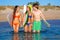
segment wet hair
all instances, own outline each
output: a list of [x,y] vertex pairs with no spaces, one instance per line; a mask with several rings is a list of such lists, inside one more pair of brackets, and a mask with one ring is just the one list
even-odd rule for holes
[[37,3],[33,3],[33,7],[37,5],[38,7],[39,5],[39,3],[35,2]]
[[[13,14],[13,18],[12,22],[13,24],[14,17],[18,7],[20,7],[16,5],[14,8]],[[12,26],[13,26],[13,25],[12,24]]]

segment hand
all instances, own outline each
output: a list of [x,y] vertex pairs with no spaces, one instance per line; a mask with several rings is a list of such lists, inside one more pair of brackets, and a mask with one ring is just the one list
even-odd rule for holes
[[48,28],[49,26],[50,28],[50,24],[47,22],[45,22]]
[[47,24],[48,27],[50,27],[50,24]]

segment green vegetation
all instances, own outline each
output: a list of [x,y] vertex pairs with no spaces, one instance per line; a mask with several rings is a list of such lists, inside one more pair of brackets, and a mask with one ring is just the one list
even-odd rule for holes
[[[53,9],[60,10],[60,6],[55,6],[53,5],[52,7],[51,3],[48,3],[47,6],[42,6],[41,7],[40,3],[36,1],[37,2],[30,2],[27,4],[32,4],[33,6],[33,3],[38,3],[40,6],[39,8],[41,9],[44,8],[46,12],[48,9]],[[0,6],[0,10],[4,10],[6,7],[9,8],[13,9],[14,7],[15,6],[11,6],[7,5],[9,6]],[[20,6],[20,9],[24,8],[22,7],[24,6]]]
[[[0,10],[6,10],[4,9],[8,8],[14,9],[14,6],[0,6]],[[23,7],[24,6],[20,6],[21,10]]]
[[[38,8],[45,8],[45,10],[51,9],[55,9],[56,8],[58,10],[60,10],[60,6],[41,6]],[[15,7],[13,6],[0,6],[0,10],[4,10],[6,7],[9,8],[13,9]],[[20,6],[21,10],[23,7],[24,6]]]
[[0,10],[4,10],[5,8],[5,6],[0,6]]

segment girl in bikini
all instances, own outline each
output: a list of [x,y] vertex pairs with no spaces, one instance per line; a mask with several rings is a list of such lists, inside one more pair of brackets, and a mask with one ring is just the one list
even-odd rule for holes
[[33,16],[31,10],[29,6],[27,6],[27,7],[28,19],[24,28],[24,31],[27,32],[31,32],[32,28]]
[[15,6],[13,14],[12,26],[13,26],[14,33],[18,33],[19,27],[21,23],[21,14],[19,12],[20,9],[19,6]]

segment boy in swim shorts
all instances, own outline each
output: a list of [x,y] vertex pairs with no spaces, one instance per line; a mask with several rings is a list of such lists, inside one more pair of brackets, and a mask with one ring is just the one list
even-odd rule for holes
[[39,4],[37,3],[35,3],[34,2],[32,11],[34,19],[33,23],[33,27],[32,28],[33,32],[40,32],[41,28],[41,18],[42,18],[49,28],[50,24],[48,24],[48,23],[45,19],[44,15],[42,13],[39,9]]

